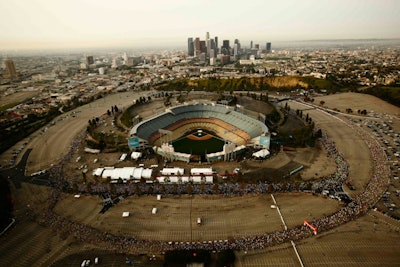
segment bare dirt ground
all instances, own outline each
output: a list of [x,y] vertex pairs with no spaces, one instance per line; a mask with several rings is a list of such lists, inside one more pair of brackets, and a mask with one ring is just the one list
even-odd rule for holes
[[[363,217],[339,227],[310,238],[296,242],[296,247],[304,266],[395,266],[399,265],[400,259],[399,249],[400,245],[400,223],[375,211],[371,211]],[[279,246],[262,250],[248,251],[241,251],[236,253],[237,258],[236,267],[247,266],[257,267],[274,266],[300,266],[298,259],[291,244],[287,243]]]
[[[98,214],[102,207],[100,197],[88,196],[77,199],[70,195],[66,195],[57,205],[55,211],[59,214],[68,218],[114,234],[138,237],[142,239],[170,241],[188,241],[221,240],[276,231],[282,229],[282,223],[276,210],[269,207],[273,202],[270,195],[233,197],[207,196],[167,196],[158,201],[155,196],[128,197],[109,210],[104,214]],[[288,226],[292,227],[302,224],[304,219],[312,220],[331,213],[339,208],[339,203],[329,198],[307,194],[278,194],[274,195]],[[130,212],[130,216],[122,219],[122,213],[126,211]],[[197,225],[197,218],[202,218],[203,223],[201,226]],[[152,208],[157,208],[157,214],[151,214]]]
[[[280,230],[282,226],[275,209],[270,209],[271,200],[269,195],[228,198],[204,198],[199,196],[193,197],[167,198],[157,201],[155,197],[127,198],[103,215],[97,214],[102,202],[95,196],[86,196],[76,199],[69,195],[65,195],[56,207],[56,212],[74,220],[119,233],[125,233],[147,238],[186,240],[190,236],[192,240],[211,239],[245,235],[271,229]],[[400,222],[371,210],[367,215],[347,224],[297,243],[299,254],[306,266],[319,266],[323,265],[340,266],[394,266],[400,264],[399,252]],[[53,230],[44,228],[29,219],[30,207],[39,210],[46,205],[48,190],[44,187],[24,184],[22,189],[16,190],[16,215],[20,222],[4,236],[0,237],[0,265],[39,266],[48,266],[57,260],[79,252],[77,256],[66,262],[61,266],[70,266],[71,261],[75,263],[81,262],[83,252],[89,255],[94,246],[77,242],[66,237],[55,236]],[[88,120],[103,113],[112,105],[124,106],[130,104],[138,95],[124,96],[116,95],[109,98],[100,100],[82,108],[75,118],[69,115],[42,134],[36,133],[27,147],[33,148],[28,167],[30,171],[45,168],[59,159],[67,152],[74,136],[85,128]],[[304,115],[307,111],[317,126],[326,131],[350,165],[350,175],[356,185],[357,193],[362,191],[371,176],[371,159],[369,150],[353,131],[339,120],[327,114],[293,102],[289,102],[292,108],[303,109]],[[339,208],[335,201],[305,194],[279,194],[275,196],[286,223],[289,227],[300,224],[304,219],[312,220]],[[284,244],[279,246],[263,250],[237,252],[238,258],[235,266],[301,266],[290,244]],[[302,177],[310,179],[323,173],[333,166],[326,162],[326,153],[312,154],[306,150],[299,150],[299,154],[285,152],[270,160],[270,164],[278,165],[293,159],[306,165]],[[337,101],[341,102],[341,109],[349,108],[356,109],[351,103],[364,103],[358,108],[371,109],[366,107],[383,106],[380,100],[370,96],[348,94],[346,100],[336,99],[337,95],[323,97],[326,104]],[[194,223],[197,216],[204,218],[204,225],[199,227]],[[123,211],[130,211],[132,216],[125,218],[121,217]],[[152,207],[157,207],[159,211],[154,217],[151,213]],[[391,106],[386,112],[399,112]],[[163,231],[158,232],[158,227],[162,227]]]
[[371,95],[348,92],[349,93],[343,93],[331,95],[315,97],[314,103],[318,104],[322,101],[326,102],[322,105],[331,109],[337,109],[342,112],[346,112],[346,108],[351,108],[354,114],[357,114],[357,110],[365,110],[368,112],[374,111],[373,112],[385,114],[385,113],[400,116],[400,108],[386,102],[382,100]]
[[328,157],[327,151],[321,147],[317,151],[313,148],[303,148],[299,149],[299,148],[292,152],[286,152],[290,157],[294,161],[299,163],[303,165],[304,167],[300,174],[303,180],[318,179],[319,177],[328,176],[336,171],[336,165],[332,158]]

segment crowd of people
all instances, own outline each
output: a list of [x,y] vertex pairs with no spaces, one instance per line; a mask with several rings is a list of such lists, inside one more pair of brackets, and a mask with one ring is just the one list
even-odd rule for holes
[[[39,221],[45,225],[73,236],[76,240],[100,245],[105,249],[123,253],[156,252],[179,249],[191,249],[222,250],[226,249],[241,250],[260,249],[286,242],[310,237],[313,233],[308,226],[302,225],[289,229],[258,235],[225,240],[214,240],[198,242],[190,242],[145,240],[108,233],[84,224],[72,221],[53,212],[53,208],[59,199],[61,192],[65,190],[68,185],[64,178],[63,167],[71,158],[74,151],[80,143],[79,137],[72,145],[70,153],[66,155],[63,161],[51,168],[51,179],[53,183],[53,191],[49,200],[49,208],[42,215]],[[302,191],[309,190],[317,194],[325,190],[338,192],[342,190],[342,183],[349,178],[349,165],[339,151],[335,148],[335,143],[324,134],[321,141],[329,156],[333,158],[338,166],[336,172],[315,182],[304,182],[296,185],[288,183],[272,183],[244,184],[234,183],[190,185],[192,194],[215,194],[226,196],[249,194],[262,194],[274,192]],[[339,210],[329,215],[310,222],[319,232],[328,230],[355,219],[364,214],[375,204],[387,187],[389,171],[385,165],[386,157],[379,144],[366,131],[352,123],[348,123],[366,143],[371,151],[373,166],[373,173],[365,191],[355,197]],[[114,185],[117,194],[131,195],[144,194],[182,194],[187,193],[188,185],[168,185],[139,183],[133,184]],[[90,191],[95,194],[110,191],[109,185],[92,185]],[[81,192],[85,192],[88,187],[80,187]]]
[[335,173],[325,177],[321,177],[318,181],[305,181],[297,183],[289,183],[285,181],[279,182],[270,182],[265,179],[260,179],[267,181],[255,183],[233,183],[233,182],[209,184],[192,184],[187,183],[173,184],[147,183],[124,183],[111,185],[98,183],[88,185],[83,183],[78,185],[78,191],[81,193],[99,194],[109,192],[113,188],[114,194],[128,196],[135,195],[158,194],[170,195],[191,194],[205,195],[216,194],[224,196],[234,196],[248,194],[258,194],[286,192],[308,192],[321,193],[324,189],[333,192],[341,192],[343,182],[348,178],[349,166],[341,154],[337,151],[333,142],[323,135],[322,142],[329,156],[334,159],[337,165],[337,169]]

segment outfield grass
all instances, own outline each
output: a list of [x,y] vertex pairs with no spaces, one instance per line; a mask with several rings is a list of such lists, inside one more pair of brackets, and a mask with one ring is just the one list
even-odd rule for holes
[[199,155],[203,155],[207,153],[213,153],[217,152],[222,151],[224,143],[224,141],[217,138],[213,137],[207,140],[191,140],[188,138],[184,137],[184,138],[178,140],[172,143],[175,149],[175,151],[180,152],[191,154]]

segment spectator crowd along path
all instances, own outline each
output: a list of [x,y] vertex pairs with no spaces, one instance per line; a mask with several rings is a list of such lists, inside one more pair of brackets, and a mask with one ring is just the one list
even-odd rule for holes
[[[223,240],[212,240],[196,242],[186,241],[172,241],[168,242],[162,241],[138,239],[131,236],[121,236],[102,231],[87,225],[73,221],[56,214],[53,209],[63,191],[70,190],[70,186],[63,171],[63,167],[72,158],[72,153],[78,146],[83,136],[79,136],[72,144],[71,150],[61,162],[51,168],[50,175],[53,188],[48,201],[49,205],[47,211],[41,215],[39,220],[42,224],[67,233],[73,236],[76,240],[99,245],[103,248],[123,253],[156,252],[179,249],[203,249],[216,251],[228,249],[241,250],[260,249],[280,244],[286,242],[300,240],[314,235],[307,226],[300,225],[289,229],[240,238]],[[388,168],[384,165],[386,157],[379,145],[371,136],[362,129],[354,125],[350,122],[346,122],[369,147],[373,162],[373,174],[365,190],[352,199],[349,199],[347,204],[339,210],[329,215],[310,221],[321,233],[353,220],[363,215],[371,209],[387,187]],[[264,194],[274,192],[300,192],[309,190],[310,186],[313,192],[319,193],[326,189],[341,192],[342,183],[349,177],[349,165],[339,151],[335,148],[335,144],[325,133],[321,140],[329,156],[333,158],[338,166],[335,173],[315,182],[305,182],[296,186],[288,183],[268,183],[248,184],[243,187],[236,183],[229,183],[213,185],[192,185],[192,194],[218,194],[224,196],[251,194]],[[186,193],[187,185],[163,186],[155,184],[126,184],[116,186],[117,193],[137,196],[139,191],[143,193],[150,192],[148,187],[152,187],[152,194],[159,194],[170,195]],[[93,185],[89,188],[81,184],[78,189],[83,193],[98,194],[109,190],[108,185]]]

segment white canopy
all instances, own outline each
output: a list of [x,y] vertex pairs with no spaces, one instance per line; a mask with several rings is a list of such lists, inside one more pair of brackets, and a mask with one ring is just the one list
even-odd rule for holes
[[194,175],[202,175],[200,174],[207,175],[212,174],[213,172],[212,168],[192,168],[191,170],[191,174]]
[[94,149],[85,147],[84,150],[87,154],[88,153],[96,154],[100,153],[100,150],[98,149]]
[[94,176],[101,176],[104,170],[104,168],[98,168],[94,170],[93,173]]
[[183,175],[184,173],[184,169],[182,168],[164,168],[161,170],[161,174],[164,175]]
[[134,179],[138,180],[142,178],[148,179],[151,178],[153,169],[146,169],[139,167],[140,168],[135,167],[131,167],[115,168],[106,167],[104,168],[99,168],[93,171],[93,175],[102,176],[102,178],[110,178],[114,180],[118,179],[127,180]]
[[266,157],[266,156],[270,155],[270,153],[267,149],[263,149],[263,150],[258,151],[252,154],[253,157],[262,158]]
[[134,159],[135,160],[141,157],[142,155],[142,153],[140,152],[132,152],[131,155],[131,159]]

